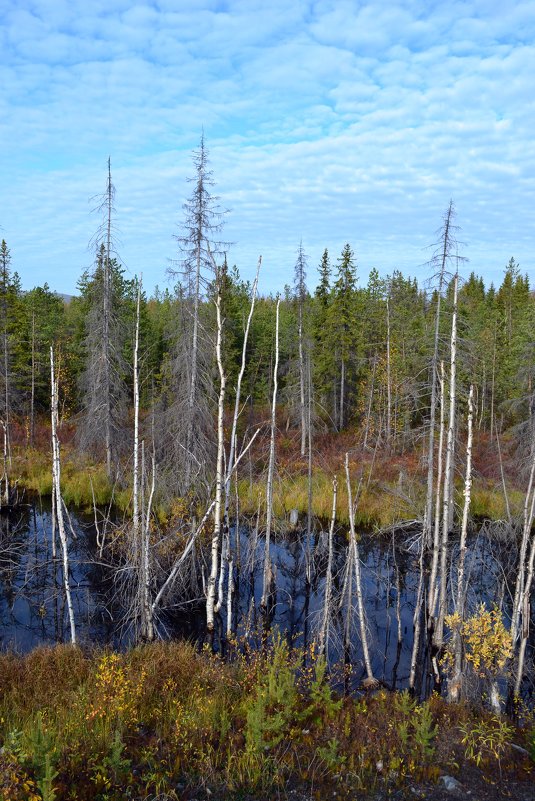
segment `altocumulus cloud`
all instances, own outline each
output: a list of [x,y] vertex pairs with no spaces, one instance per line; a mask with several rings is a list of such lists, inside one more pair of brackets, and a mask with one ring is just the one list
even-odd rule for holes
[[301,238],[311,261],[310,284],[324,246],[336,257],[347,240],[355,248],[363,279],[373,265],[384,274],[398,268],[423,277],[426,251],[451,196],[455,200],[470,267],[491,280],[498,280],[511,254],[530,272],[535,241],[532,215],[535,168],[533,77],[535,70],[535,8],[532,3],[510,2],[505,15],[502,3],[485,0],[434,3],[402,0],[380,3],[345,0],[271,0],[187,0],[132,3],[125,0],[4,0],[0,44],[0,137],[3,180],[0,187],[0,226],[26,287],[46,281],[59,291],[73,291],[81,271],[92,263],[87,246],[97,224],[89,198],[103,190],[107,155],[112,156],[122,257],[130,273],[143,272],[147,285],[164,284],[168,260],[177,256],[173,235],[179,232],[182,203],[190,191],[191,154],[204,127],[221,206],[229,208],[224,237],[235,243],[228,257],[250,278],[260,252],[264,258],[263,290],[279,289],[287,280]]

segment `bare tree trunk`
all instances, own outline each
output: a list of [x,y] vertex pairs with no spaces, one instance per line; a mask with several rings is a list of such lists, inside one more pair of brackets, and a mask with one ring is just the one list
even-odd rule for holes
[[369,434],[371,414],[373,402],[374,387],[377,362],[377,353],[374,354],[373,365],[372,378],[369,395],[368,406],[366,418],[365,434],[364,435],[363,448],[366,449]]
[[1,494],[1,505],[5,506],[9,506],[10,500],[10,485],[9,480],[8,457],[8,427],[3,419],[1,423],[3,431],[3,473],[0,485],[0,490],[3,483],[3,488]]
[[218,271],[217,278],[216,313],[217,317],[216,356],[220,380],[220,386],[218,402],[217,433],[216,485],[214,511],[214,526],[211,549],[211,570],[208,582],[206,604],[207,626],[209,637],[213,639],[214,623],[214,617],[216,610],[215,596],[219,565],[218,565],[221,534],[221,511],[224,486],[223,464],[224,450],[224,406],[226,379],[222,359],[222,342],[223,324],[221,316],[221,298],[222,288],[221,273]]
[[30,402],[29,440],[30,446],[33,447],[34,443],[35,419],[35,361],[36,363],[35,354],[35,312],[32,312],[32,330],[31,353],[31,379]]
[[386,447],[389,451],[391,447],[391,432],[392,410],[392,399],[391,376],[391,353],[390,330],[390,316],[389,295],[390,289],[388,289],[386,300],[387,341],[386,344],[386,353],[387,361],[386,365],[387,375],[387,404],[386,427]]
[[439,282],[435,318],[434,349],[431,366],[431,396],[429,430],[428,455],[427,490],[424,518],[424,538],[429,548],[431,540],[433,501],[434,445],[436,410],[436,377],[438,361],[440,316],[442,293],[446,266],[450,253],[452,242],[451,232],[454,213],[453,204],[451,200],[445,217],[440,258]]
[[437,647],[441,647],[443,643],[444,620],[446,613],[447,587],[447,572],[448,546],[450,523],[452,515],[454,501],[452,489],[453,485],[456,396],[456,356],[457,334],[457,300],[458,274],[456,273],[454,279],[454,299],[451,334],[450,353],[450,378],[449,413],[444,482],[443,505],[442,535],[440,561],[440,585],[437,622],[434,633],[434,642]]
[[527,550],[532,528],[535,510],[535,458],[533,458],[530,473],[527,490],[524,501],[523,516],[523,526],[521,543],[516,584],[511,625],[511,633],[514,645],[518,635],[520,623],[520,619],[522,615],[522,606],[521,599],[524,591],[525,583],[525,568]]
[[[534,572],[535,558],[535,536],[532,535],[530,553],[527,568],[526,579],[525,584],[521,598],[522,618],[521,640],[520,644],[515,682],[514,694],[517,699],[520,695],[520,689],[524,671],[525,653],[529,635],[531,612],[530,598]],[[533,518],[533,502],[531,518]]]
[[[471,499],[472,475],[472,448],[473,426],[473,385],[471,385],[468,402],[468,422],[465,478],[463,511],[460,541],[460,547],[457,576],[456,611],[459,617],[459,625],[464,621],[465,605],[465,586],[464,575],[468,522],[468,517]],[[453,634],[454,669],[452,678],[448,684],[448,697],[451,702],[457,702],[460,697],[463,661],[462,656],[462,642],[459,628],[455,628]]]
[[62,551],[63,579],[64,589],[69,619],[71,643],[76,645],[76,630],[69,578],[69,560],[67,540],[63,512],[63,504],[61,494],[61,471],[60,446],[57,432],[58,410],[58,385],[54,370],[54,350],[50,346],[51,386],[51,420],[53,461],[52,465],[53,481],[57,522]]
[[112,426],[110,360],[110,323],[111,283],[110,278],[111,256],[111,219],[113,203],[113,187],[111,179],[111,160],[108,158],[107,208],[106,252],[103,266],[104,274],[103,309],[103,362],[105,374],[104,382],[105,392],[105,434],[106,464],[108,479],[112,479],[113,466],[112,449]]
[[306,452],[307,426],[307,420],[305,394],[305,369],[303,349],[303,300],[299,296],[298,313],[298,339],[299,361],[300,391],[300,407],[301,429],[301,457],[304,457]]
[[311,376],[310,354],[309,352],[307,363],[307,387],[308,393],[307,416],[307,430],[308,452],[307,477],[307,518],[306,541],[306,570],[307,590],[309,590],[312,576],[311,542],[313,523],[313,494],[312,479],[313,475],[312,452],[312,399]]
[[349,457],[347,452],[345,458],[345,464],[346,482],[348,497],[348,505],[350,529],[350,539],[349,546],[352,551],[352,560],[355,573],[356,590],[360,632],[365,667],[367,675],[367,683],[372,686],[376,681],[373,672],[369,653],[365,613],[362,588],[361,571],[359,552],[355,529],[354,516],[354,511],[349,470]]
[[200,289],[201,269],[201,240],[197,241],[193,309],[193,323],[191,353],[191,369],[187,413],[186,444],[186,450],[187,454],[186,463],[186,486],[190,487],[192,461],[190,457],[193,445],[193,425],[197,387],[198,359],[199,325]]
[[203,530],[215,506],[215,499],[209,505],[201,521],[191,536],[184,550],[175,562],[165,581],[158,592],[152,604],[151,611],[154,614],[160,605],[163,597],[172,585],[176,578],[180,568],[192,551],[198,537]]
[[[232,634],[233,608],[233,599],[235,586],[234,585],[234,561],[232,555],[232,551],[230,541],[227,554],[228,564],[227,606],[227,623],[226,630],[227,638],[231,638]],[[239,532],[235,535],[239,538]]]
[[413,618],[413,643],[411,657],[409,680],[409,690],[414,691],[416,683],[416,671],[420,646],[421,631],[422,625],[422,606],[424,594],[424,564],[425,542],[423,532],[420,545],[419,564],[419,577],[415,607]]
[[272,576],[270,552],[270,545],[273,509],[273,482],[275,462],[276,406],[277,402],[278,380],[279,348],[279,316],[280,298],[277,298],[276,311],[275,350],[275,361],[273,373],[273,390],[271,416],[270,450],[266,494],[266,523],[263,586],[260,607],[267,612]]
[[255,305],[259,276],[262,260],[262,256],[260,256],[258,261],[257,270],[251,293],[251,301],[246,325],[244,335],[242,350],[241,364],[236,386],[236,393],[232,426],[230,440],[230,448],[225,481],[225,519],[228,521],[230,498],[230,484],[236,456],[236,433],[238,420],[240,409],[241,387],[246,366],[246,354],[248,342],[248,338]]
[[[154,639],[154,630],[153,609],[150,598],[150,523],[155,487],[155,475],[156,471],[154,451],[152,457],[151,482],[151,486],[146,510],[143,515],[143,525],[141,529],[141,551],[140,556],[141,562],[140,579],[141,601],[141,633],[142,639],[149,642]],[[143,457],[144,462],[144,443],[142,443]]]
[[133,537],[136,551],[139,547],[140,541],[139,489],[139,343],[140,309],[141,282],[138,282],[134,350],[133,381],[134,423],[133,466]]
[[495,406],[495,379],[496,357],[497,324],[497,321],[495,321],[494,335],[493,350],[492,365],[491,388],[490,418],[490,441],[492,442],[495,419],[494,404]]
[[505,478],[501,449],[499,433],[496,427],[496,438],[500,469],[501,480],[504,497],[504,501],[506,506],[506,510],[508,522],[511,527],[512,525],[512,517],[511,513],[508,493]]
[[329,623],[332,612],[332,577],[333,555],[333,545],[334,529],[336,518],[337,488],[337,479],[334,475],[333,482],[333,498],[331,518],[329,527],[328,552],[328,561],[326,573],[326,578],[322,619],[322,623],[319,635],[319,653],[324,654],[328,657]]
[[440,512],[442,481],[443,454],[445,419],[445,377],[444,362],[441,360],[440,371],[440,418],[438,456],[437,470],[434,525],[433,548],[428,595],[429,625],[434,628],[436,619],[438,595],[438,583],[437,581],[440,550]]

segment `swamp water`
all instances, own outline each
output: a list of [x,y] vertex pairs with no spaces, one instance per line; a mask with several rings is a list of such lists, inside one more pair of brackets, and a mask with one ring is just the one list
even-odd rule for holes
[[[59,545],[53,559],[51,508],[46,502],[34,502],[0,518],[0,648],[25,652],[38,645],[69,641],[69,629],[63,589]],[[375,676],[391,688],[404,688],[408,683],[413,633],[413,615],[418,583],[418,533],[394,532],[386,538],[363,534],[359,544],[370,653]],[[297,531],[272,541],[271,556],[276,587],[270,623],[297,645],[306,645],[319,629],[325,589],[328,539],[326,532],[318,532],[307,548],[306,537]],[[99,558],[94,518],[70,508],[67,523],[70,559],[70,580],[79,642],[127,646],[132,636],[124,621],[125,613],[114,599],[113,571]],[[510,594],[514,579],[516,548],[493,537],[483,529],[471,538],[467,556],[468,610],[475,610],[479,604],[510,606]],[[234,630],[255,640],[264,621],[258,610],[262,590],[263,538],[247,528],[239,530],[240,575],[235,574],[236,595],[233,611]],[[199,641],[204,633],[204,608],[202,596],[168,607],[158,621],[161,636],[186,636]],[[339,598],[343,583],[347,544],[343,531],[336,536],[333,569],[333,611],[330,624],[329,659],[334,662],[343,659],[342,635],[346,611]],[[352,616],[351,660],[357,685],[364,674],[356,608]],[[450,584],[455,588],[455,567],[458,551],[454,543],[451,552]],[[305,582],[305,553],[311,553],[310,585]],[[225,602],[218,617],[219,633],[226,629]],[[422,677],[422,691],[429,692],[428,678]],[[236,564],[236,537],[232,545]]]

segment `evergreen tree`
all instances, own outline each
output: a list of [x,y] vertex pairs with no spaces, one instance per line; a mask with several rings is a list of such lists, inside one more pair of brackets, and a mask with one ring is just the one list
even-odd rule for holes
[[333,419],[338,430],[343,429],[347,421],[351,400],[355,387],[357,353],[360,349],[359,335],[361,330],[358,325],[356,310],[356,268],[353,252],[349,244],[346,244],[338,261],[337,277],[334,285],[332,302],[329,308],[328,320],[332,346],[336,355],[338,374],[335,378]]
[[314,296],[312,310],[312,323],[314,358],[313,363],[313,381],[315,389],[316,401],[323,415],[333,407],[332,400],[334,377],[336,365],[331,343],[332,338],[329,333],[329,308],[332,302],[331,269],[328,250],[325,249],[318,269],[320,277]]
[[0,244],[0,414],[6,440],[7,455],[11,454],[11,430],[12,416],[16,407],[16,385],[14,368],[15,356],[21,341],[16,335],[19,321],[19,305],[21,292],[20,285],[20,280],[17,273],[11,273],[11,256],[10,251],[4,238]]
[[[36,416],[49,410],[50,402],[50,346],[64,337],[64,327],[65,305],[61,297],[50,290],[46,282],[43,287],[36,287],[22,295],[21,303],[24,325],[24,357],[19,373],[25,384],[25,394],[27,398],[27,433],[30,444],[34,445]],[[62,375],[62,385],[66,376]],[[56,366],[61,370],[61,364]]]

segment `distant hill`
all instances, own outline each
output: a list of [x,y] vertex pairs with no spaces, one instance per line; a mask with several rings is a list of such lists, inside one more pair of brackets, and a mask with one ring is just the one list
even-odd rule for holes
[[55,294],[59,297],[68,305],[75,296],[59,292],[55,292]]

